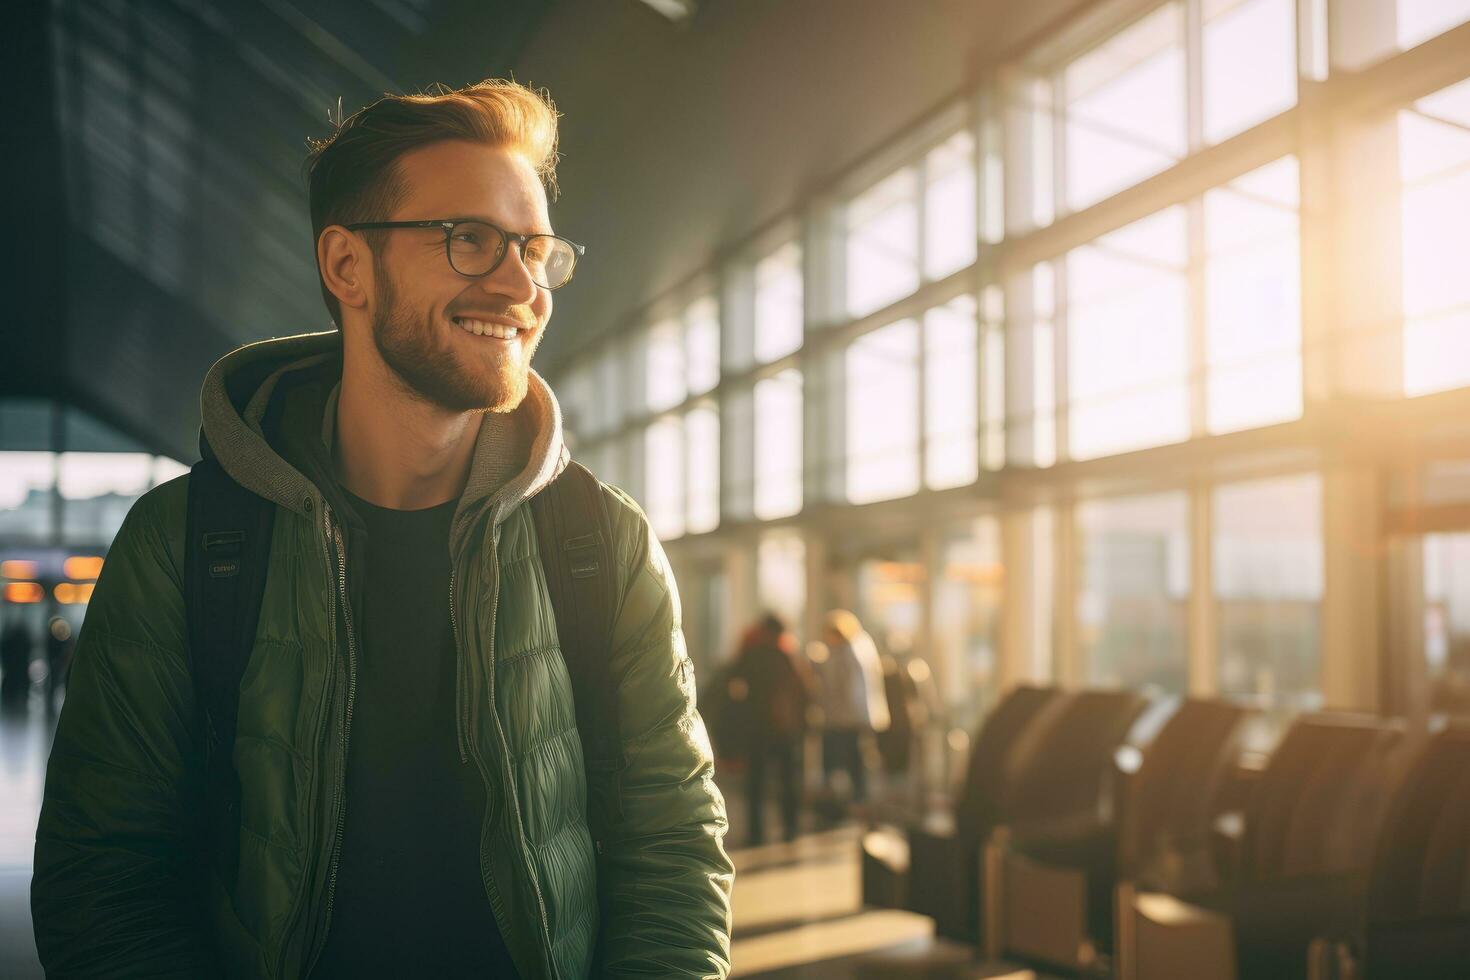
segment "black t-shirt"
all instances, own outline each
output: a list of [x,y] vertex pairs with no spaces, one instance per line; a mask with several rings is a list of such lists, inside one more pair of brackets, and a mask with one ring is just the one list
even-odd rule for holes
[[456,501],[414,512],[386,509],[348,495],[367,528],[366,566],[361,589],[361,608],[354,609],[357,644],[356,684],[347,760],[345,825],[329,934],[313,978],[382,976],[515,977],[515,970],[495,920],[480,873],[480,833],[486,804],[483,780],[474,761],[460,762],[455,707],[456,655],[449,610],[449,532]]

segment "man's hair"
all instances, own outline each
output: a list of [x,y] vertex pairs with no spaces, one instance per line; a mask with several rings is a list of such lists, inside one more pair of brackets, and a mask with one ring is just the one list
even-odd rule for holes
[[[310,139],[306,165],[314,248],[326,226],[387,219],[406,193],[396,162],[407,152],[444,140],[463,140],[516,150],[529,161],[553,198],[556,192],[557,113],[549,95],[512,81],[491,78],[456,90],[438,84],[423,95],[386,95],[337,123],[336,131],[323,140]],[[340,304],[322,280],[318,282],[332,319],[341,327]],[[364,234],[376,255],[384,232],[369,231]]]

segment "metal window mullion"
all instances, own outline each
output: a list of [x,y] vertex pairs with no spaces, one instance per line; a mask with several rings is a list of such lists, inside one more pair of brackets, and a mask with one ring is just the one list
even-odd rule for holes
[[[916,387],[918,397],[917,416],[917,492],[922,492],[927,486],[928,428],[927,409],[927,328],[928,310],[920,310],[915,317],[916,328],[918,332],[917,344]],[[921,286],[928,280],[927,265],[927,242],[928,226],[927,203],[929,159],[929,149],[920,154],[914,166],[915,203],[917,214],[916,228],[917,238],[915,251],[918,279]]]
[[[1063,462],[1071,456],[1068,420],[1070,410],[1069,383],[1067,284],[1065,254],[1052,261],[1053,305],[1052,324],[1053,385],[1052,405],[1053,462]],[[1059,71],[1051,76],[1052,211],[1054,219],[1060,215],[1067,204],[1066,191],[1066,155],[1067,149],[1065,109],[1067,96],[1063,72]],[[1065,520],[1070,520],[1069,509]]]
[[1052,658],[1054,677],[1062,686],[1084,686],[1087,682],[1089,665],[1083,662],[1082,652],[1077,641],[1077,534],[1075,502],[1069,498],[1057,503],[1053,508],[1052,545],[1054,565],[1052,572],[1053,593],[1052,616],[1053,625]]
[[1219,691],[1218,634],[1219,625],[1218,606],[1215,594],[1213,568],[1214,531],[1213,488],[1206,480],[1195,480],[1189,488],[1189,560],[1190,572],[1186,631],[1188,664],[1187,689],[1191,696],[1201,698],[1216,697]]
[[[1192,439],[1205,434],[1208,428],[1207,336],[1204,269],[1205,257],[1204,197],[1197,195],[1185,203],[1188,240],[1188,317],[1185,328],[1188,333],[1185,354],[1189,374],[1186,378],[1190,434]],[[1204,148],[1204,0],[1185,0],[1185,146],[1189,153],[1197,153]]]
[[1208,349],[1207,254],[1204,199],[1197,196],[1186,203],[1187,265],[1186,374],[1190,438],[1205,436],[1208,430]]
[[1203,37],[1203,0],[1185,0],[1185,11],[1186,125],[1186,153],[1193,154],[1205,146],[1204,130]]

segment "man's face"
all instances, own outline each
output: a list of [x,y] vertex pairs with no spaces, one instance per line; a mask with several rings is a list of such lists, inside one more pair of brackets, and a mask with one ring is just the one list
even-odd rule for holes
[[[453,412],[514,410],[526,396],[528,369],[552,310],[551,292],[534,283],[514,242],[494,272],[475,280],[462,276],[449,267],[441,229],[401,229],[388,232],[374,262],[375,294],[370,311],[375,345],[384,362],[409,391],[428,402]],[[407,195],[388,220],[475,218],[521,234],[552,233],[544,190],[532,166],[514,151],[461,141],[446,141],[418,149],[401,157],[398,164]],[[489,334],[488,326],[517,327],[517,335],[506,340]]]

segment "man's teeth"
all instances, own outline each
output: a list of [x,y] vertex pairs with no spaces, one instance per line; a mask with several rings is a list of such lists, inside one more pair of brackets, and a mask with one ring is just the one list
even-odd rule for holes
[[480,336],[490,336],[502,339],[514,339],[518,337],[520,330],[515,327],[510,327],[495,323],[489,323],[468,318],[456,317],[455,321],[461,328]]

